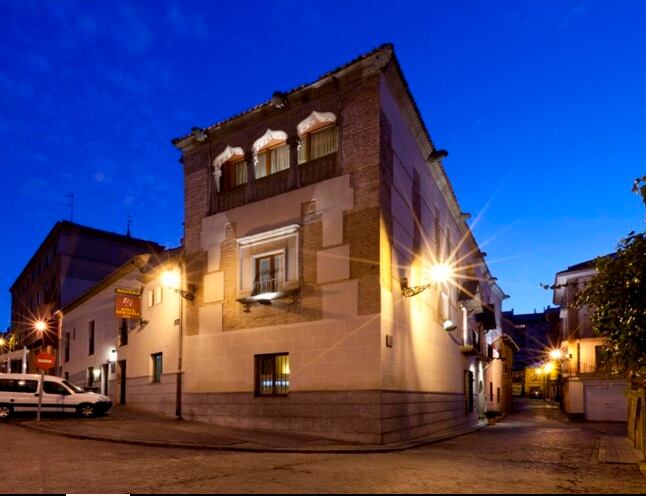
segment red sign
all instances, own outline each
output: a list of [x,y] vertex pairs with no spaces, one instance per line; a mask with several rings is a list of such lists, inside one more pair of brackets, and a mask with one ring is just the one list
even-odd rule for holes
[[55,366],[56,361],[55,356],[45,352],[40,352],[36,357],[35,361],[36,367],[40,369],[47,370]]
[[136,320],[141,318],[141,293],[139,289],[121,288],[115,288],[115,314],[117,318],[131,319]]

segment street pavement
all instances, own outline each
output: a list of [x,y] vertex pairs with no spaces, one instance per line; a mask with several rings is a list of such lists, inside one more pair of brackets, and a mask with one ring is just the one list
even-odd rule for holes
[[50,492],[71,493],[151,493],[212,492],[216,493],[373,492],[450,492],[518,493],[573,492],[646,493],[646,480],[636,464],[605,464],[597,462],[599,441],[602,435],[621,435],[626,426],[618,424],[568,422],[557,408],[540,400],[520,401],[517,412],[478,432],[408,450],[385,453],[331,454],[281,453],[248,453],[155,447],[113,443],[56,436],[24,428],[16,421],[0,423],[0,493]]

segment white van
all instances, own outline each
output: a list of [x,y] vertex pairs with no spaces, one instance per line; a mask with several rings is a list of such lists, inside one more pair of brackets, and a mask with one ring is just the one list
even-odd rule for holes
[[[76,413],[84,417],[90,417],[104,413],[111,407],[112,403],[108,397],[90,392],[86,392],[81,388],[59,377],[45,375],[43,387],[42,412],[65,412]],[[35,412],[38,407],[38,397],[40,374],[0,373],[0,419],[8,418],[15,412]]]

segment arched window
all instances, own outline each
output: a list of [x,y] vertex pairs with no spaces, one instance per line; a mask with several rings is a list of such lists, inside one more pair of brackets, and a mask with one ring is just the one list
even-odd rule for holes
[[306,162],[329,154],[334,153],[338,150],[338,133],[335,114],[329,112],[321,113],[314,111],[304,120],[298,124],[297,129],[298,133],[301,138],[301,144],[299,148],[299,163]]
[[242,148],[238,147],[233,148],[228,145],[225,150],[214,159],[214,175],[216,187],[219,191],[226,191],[234,188],[247,182],[247,168]]
[[263,136],[256,141],[253,146],[253,150],[256,158],[255,165],[255,178],[261,178],[281,171],[289,168],[289,148],[286,143],[287,136],[285,132],[281,131],[273,131],[268,129]]

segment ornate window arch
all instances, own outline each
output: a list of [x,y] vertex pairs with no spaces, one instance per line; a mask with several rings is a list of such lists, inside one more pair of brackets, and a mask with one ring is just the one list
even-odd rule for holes
[[313,111],[309,116],[297,125],[297,131],[301,141],[299,148],[299,163],[306,162],[329,154],[334,153],[338,150],[338,143],[337,118],[335,114],[331,112],[321,112]]
[[[219,192],[225,189],[230,189],[247,181],[246,174],[246,164],[244,161],[244,153],[242,147],[235,147],[227,146],[223,152],[216,156],[213,162],[213,171],[214,179],[217,191]],[[224,181],[222,178],[224,175]]]
[[289,148],[286,143],[287,139],[287,135],[284,131],[267,129],[265,133],[253,143],[252,148],[254,155],[254,162],[255,177],[260,178],[289,168]]

